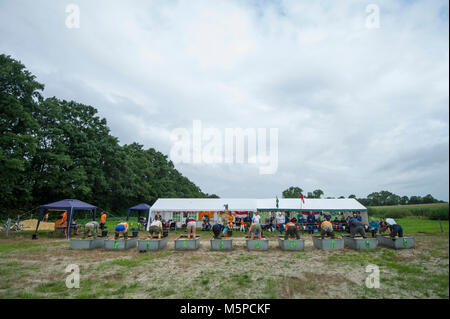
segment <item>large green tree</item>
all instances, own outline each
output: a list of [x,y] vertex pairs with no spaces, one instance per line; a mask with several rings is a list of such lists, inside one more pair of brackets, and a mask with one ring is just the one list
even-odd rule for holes
[[296,187],[292,186],[282,192],[283,199],[284,198],[300,198],[301,195],[303,191],[300,187]]

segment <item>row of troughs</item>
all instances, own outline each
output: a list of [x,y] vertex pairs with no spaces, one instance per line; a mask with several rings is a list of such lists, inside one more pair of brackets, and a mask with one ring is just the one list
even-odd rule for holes
[[[344,236],[341,238],[325,238],[323,239],[319,236],[313,236],[312,239],[314,247],[321,250],[341,250],[345,247],[356,250],[369,250],[376,249],[379,245],[395,249],[404,249],[415,248],[415,241],[414,237],[398,237],[392,238],[388,236],[378,235],[376,238],[368,238]],[[79,249],[88,250],[98,248],[103,248],[106,250],[121,250],[136,249],[141,252],[163,250],[167,245],[168,241],[168,237],[164,237],[160,239],[154,239],[140,240],[136,238],[132,238],[124,240],[118,239],[117,240],[100,238],[90,239],[71,239],[70,244],[71,249]],[[278,238],[279,248],[286,251],[303,251],[305,247],[305,239],[285,239],[283,235]],[[174,240],[174,250],[197,250],[200,245],[200,235],[193,239],[188,239],[183,235]],[[214,251],[229,251],[233,249],[233,242],[232,238],[215,239],[211,237],[210,244],[210,249]],[[264,251],[269,249],[269,239],[264,238],[260,239],[246,239],[246,248],[250,251]]]

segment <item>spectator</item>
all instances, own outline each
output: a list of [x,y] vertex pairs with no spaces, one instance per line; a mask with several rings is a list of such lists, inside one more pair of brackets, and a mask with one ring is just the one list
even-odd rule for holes
[[387,225],[385,221],[384,222],[384,218],[380,218],[380,221],[378,229],[379,229],[379,233],[382,234],[387,230]]
[[374,238],[378,230],[379,224],[379,222],[374,219],[376,218],[372,217],[370,222],[369,223],[369,229],[372,234],[373,239]]
[[277,215],[276,220],[278,228],[280,232],[281,235],[283,232],[285,222],[285,218],[283,217],[281,212],[277,212]]
[[309,212],[308,216],[307,217],[307,221],[308,233],[312,233],[314,228],[315,221],[314,214],[313,216],[312,212]]

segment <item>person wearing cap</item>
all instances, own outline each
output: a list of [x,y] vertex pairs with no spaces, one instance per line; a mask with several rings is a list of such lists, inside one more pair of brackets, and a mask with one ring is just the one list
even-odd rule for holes
[[153,237],[153,234],[157,234],[158,235],[158,239],[161,239],[161,235],[163,231],[163,228],[162,223],[159,219],[155,219],[151,224],[149,228],[149,237],[150,241]]
[[191,217],[187,217],[186,221],[187,233],[187,238],[190,239],[192,233],[192,238],[195,239],[196,237],[196,221]]
[[390,237],[395,238],[396,236],[401,237],[403,237],[403,228],[395,222],[395,220],[391,218],[387,218],[386,221]]
[[296,237],[296,239],[300,239],[300,235],[298,230],[298,226],[296,224],[297,220],[296,218],[292,218],[285,226],[286,233],[285,234],[284,239],[287,240],[289,236],[290,237]]
[[352,218],[350,218],[349,223],[350,235],[353,239],[354,238],[356,234],[360,234],[363,238],[366,238],[366,235],[364,227],[362,223],[362,222],[357,219],[356,213],[354,213]]
[[100,222],[100,229],[103,231],[105,227],[106,219],[107,215],[106,212],[103,211],[101,215]]
[[115,239],[118,239],[121,233],[123,235],[124,239],[128,239],[128,229],[129,227],[127,222],[120,222],[115,228]]
[[326,234],[327,238],[328,237],[334,238],[335,237],[333,227],[331,222],[326,220],[321,223],[321,238],[324,239]]
[[84,227],[83,238],[84,240],[87,236],[91,236],[95,239],[97,236],[98,231],[99,227],[99,223],[95,221],[91,221],[87,223],[86,223]]

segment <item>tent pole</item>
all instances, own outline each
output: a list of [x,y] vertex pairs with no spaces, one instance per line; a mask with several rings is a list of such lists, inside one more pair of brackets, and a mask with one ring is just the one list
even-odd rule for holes
[[73,215],[74,211],[72,206],[70,209],[69,219],[68,220],[67,231],[66,238],[69,239],[70,237],[70,231]]

